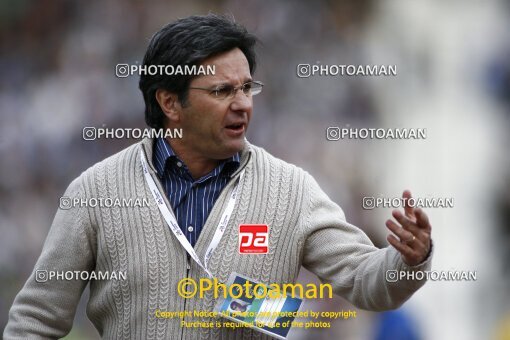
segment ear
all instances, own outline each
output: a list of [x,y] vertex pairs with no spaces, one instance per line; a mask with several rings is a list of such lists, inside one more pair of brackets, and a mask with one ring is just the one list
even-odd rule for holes
[[178,123],[180,120],[180,115],[182,107],[181,106],[177,94],[168,91],[164,89],[157,89],[155,96],[159,104],[161,109],[166,116],[171,122]]

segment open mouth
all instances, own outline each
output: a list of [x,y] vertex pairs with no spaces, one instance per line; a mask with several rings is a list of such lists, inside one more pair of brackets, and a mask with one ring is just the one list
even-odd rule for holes
[[243,130],[244,128],[244,124],[242,123],[239,123],[235,124],[227,125],[226,128],[231,130],[238,131]]
[[244,123],[235,123],[225,126],[225,130],[226,129],[228,136],[236,138],[242,136],[245,131],[246,124]]

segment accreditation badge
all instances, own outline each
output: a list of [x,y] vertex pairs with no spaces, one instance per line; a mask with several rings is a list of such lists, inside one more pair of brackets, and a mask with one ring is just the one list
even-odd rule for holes
[[303,300],[299,297],[285,296],[281,290],[273,285],[268,285],[262,284],[238,274],[232,272],[226,284],[227,288],[227,297],[221,296],[215,308],[219,315],[227,319],[240,323],[245,327],[249,327],[261,332],[280,339],[286,339],[295,318],[302,304]]

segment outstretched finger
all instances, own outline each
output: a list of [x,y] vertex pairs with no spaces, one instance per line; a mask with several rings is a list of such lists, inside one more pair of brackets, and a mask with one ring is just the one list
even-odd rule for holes
[[430,232],[431,230],[431,226],[427,215],[421,208],[417,208],[415,212],[416,216],[416,225],[420,228]]
[[399,237],[402,242],[406,242],[412,240],[414,235],[410,232],[404,229],[399,226],[394,222],[391,220],[387,220],[386,223],[387,228],[391,231],[397,236]]
[[413,249],[406,244],[399,241],[395,236],[390,234],[387,238],[388,242],[400,253],[404,256],[406,257],[410,257],[414,256],[414,252]]
[[404,190],[402,196],[404,203],[404,208],[405,214],[408,218],[412,218],[411,219],[415,217],[415,212],[413,207],[409,205],[410,200],[412,197],[411,192],[408,190]]

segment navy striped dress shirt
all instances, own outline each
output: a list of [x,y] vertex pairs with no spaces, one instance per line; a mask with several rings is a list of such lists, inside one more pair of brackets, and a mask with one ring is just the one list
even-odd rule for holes
[[153,158],[153,162],[171,205],[176,216],[177,221],[181,229],[192,246],[194,246],[199,236],[203,226],[217,198],[230,179],[231,176],[239,166],[240,162],[240,157],[238,153],[231,157],[221,162],[214,170],[202,177],[196,180],[193,179],[188,169],[182,160],[177,157],[170,145],[164,138],[158,138],[155,142]]

